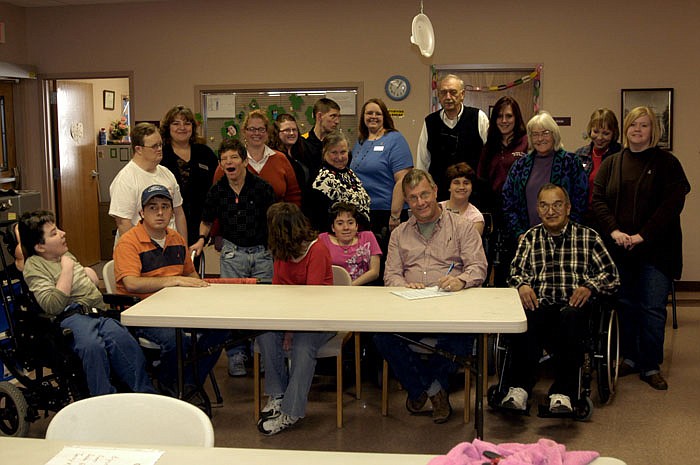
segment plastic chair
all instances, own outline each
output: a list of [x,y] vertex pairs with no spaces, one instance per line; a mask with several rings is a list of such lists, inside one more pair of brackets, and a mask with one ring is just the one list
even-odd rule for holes
[[211,422],[205,413],[188,403],[174,398],[154,394],[132,393],[118,393],[89,398],[72,403],[60,410],[51,420],[46,433],[46,439],[53,440],[156,445],[176,445],[214,447],[214,431]]
[[111,260],[104,264],[102,271],[105,288],[107,293],[111,294],[115,294],[117,292],[117,288],[114,270],[114,260]]
[[[342,355],[345,344],[354,336],[355,350],[355,376],[356,398],[360,400],[361,394],[360,344],[360,333],[346,332],[339,332],[319,349],[316,359],[323,358],[336,357],[336,424],[339,429],[343,427],[343,368]],[[254,417],[256,422],[259,421],[262,397],[262,380],[260,374],[260,351],[257,342],[255,340],[253,350],[254,394]],[[334,278],[334,285],[351,285],[352,280],[349,274],[344,268],[333,265],[332,269]]]

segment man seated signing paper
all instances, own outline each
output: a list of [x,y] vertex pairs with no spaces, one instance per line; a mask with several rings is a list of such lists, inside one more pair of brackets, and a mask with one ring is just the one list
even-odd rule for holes
[[[435,286],[445,291],[454,292],[471,287],[480,286],[486,277],[487,264],[481,237],[470,221],[461,216],[442,209],[437,200],[437,187],[430,174],[418,169],[413,169],[403,178],[402,187],[405,198],[411,208],[412,216],[393,231],[389,243],[384,280],[386,286],[403,286],[413,288]],[[448,380],[450,375],[456,371],[458,365],[442,356],[432,353],[426,361],[410,348],[407,342],[390,334],[379,333],[374,336],[374,342],[409,395],[405,404],[409,413],[419,413],[430,399],[432,406],[432,415],[434,423],[445,423],[452,412],[448,396]],[[437,340],[436,347],[457,355],[471,354],[472,336],[464,334],[427,334],[423,333],[412,338],[432,337]]]

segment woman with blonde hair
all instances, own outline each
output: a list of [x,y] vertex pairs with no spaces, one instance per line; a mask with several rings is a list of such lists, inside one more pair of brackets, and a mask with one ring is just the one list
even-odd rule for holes
[[680,216],[690,185],[679,161],[673,154],[657,147],[661,134],[661,129],[655,113],[649,107],[636,107],[626,116],[623,126],[623,150],[603,161],[594,182],[593,208],[601,233],[617,265],[621,280],[618,304],[620,313],[622,363],[619,368],[619,376],[636,373],[654,389],[665,390],[669,386],[659,370],[663,360],[664,335],[666,318],[666,304],[672,280],[680,278],[682,269],[682,237]]

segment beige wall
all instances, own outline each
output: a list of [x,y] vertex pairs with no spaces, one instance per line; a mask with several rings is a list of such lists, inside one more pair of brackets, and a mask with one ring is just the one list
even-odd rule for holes
[[[26,9],[26,61],[43,73],[134,71],[133,113],[136,120],[156,120],[173,104],[195,105],[194,86],[209,84],[363,81],[365,97],[384,96],[383,87],[387,76],[400,73],[410,78],[413,89],[408,99],[391,107],[404,109],[407,115],[396,123],[414,148],[422,120],[428,108],[429,68],[431,64],[543,63],[543,108],[558,116],[572,116],[572,127],[562,129],[565,146],[572,150],[583,144],[581,134],[593,109],[605,106],[620,112],[620,88],[671,87],[675,89],[673,152],[680,158],[693,186],[700,170],[695,110],[700,106],[700,91],[697,86],[700,64],[696,58],[700,37],[696,24],[700,8],[695,2],[666,1],[663,6],[652,0],[597,2],[590,4],[544,0],[535,3],[507,0],[497,2],[425,1],[425,12],[431,19],[437,36],[434,57],[424,59],[409,42],[411,20],[418,11],[418,1],[382,2],[363,0],[290,3],[282,0],[261,0],[257,2],[233,2],[221,0],[173,1],[159,3]],[[685,236],[685,280],[700,281],[700,248],[694,247],[694,238],[700,234],[697,195],[690,193],[683,216]],[[13,7],[18,23],[23,20]],[[0,15],[8,7],[0,5]]]
[[[117,78],[115,79],[81,79],[80,82],[91,84],[93,92],[93,103],[94,125],[96,133],[95,136],[97,139],[97,133],[101,128],[105,128],[108,134],[108,140],[110,124],[115,121],[120,119],[122,111],[122,96],[129,96],[129,83],[128,78]],[[109,90],[115,92],[114,110],[107,110],[103,108],[103,90]]]

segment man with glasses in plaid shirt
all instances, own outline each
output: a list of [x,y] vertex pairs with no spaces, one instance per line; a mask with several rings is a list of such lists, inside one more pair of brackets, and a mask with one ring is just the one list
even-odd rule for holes
[[593,296],[613,294],[620,283],[617,269],[600,236],[592,229],[568,220],[572,205],[565,188],[548,183],[540,188],[537,199],[537,211],[542,223],[529,229],[520,240],[516,254],[511,266],[510,286],[517,288],[528,320],[528,331],[511,337],[511,361],[506,369],[502,387],[509,388],[500,404],[504,408],[526,412],[528,398],[535,384],[537,364],[542,354],[543,345],[555,353],[554,382],[549,390],[550,412],[564,414],[572,412],[571,398],[578,399],[578,371],[583,358],[583,342],[588,320],[588,305]]

